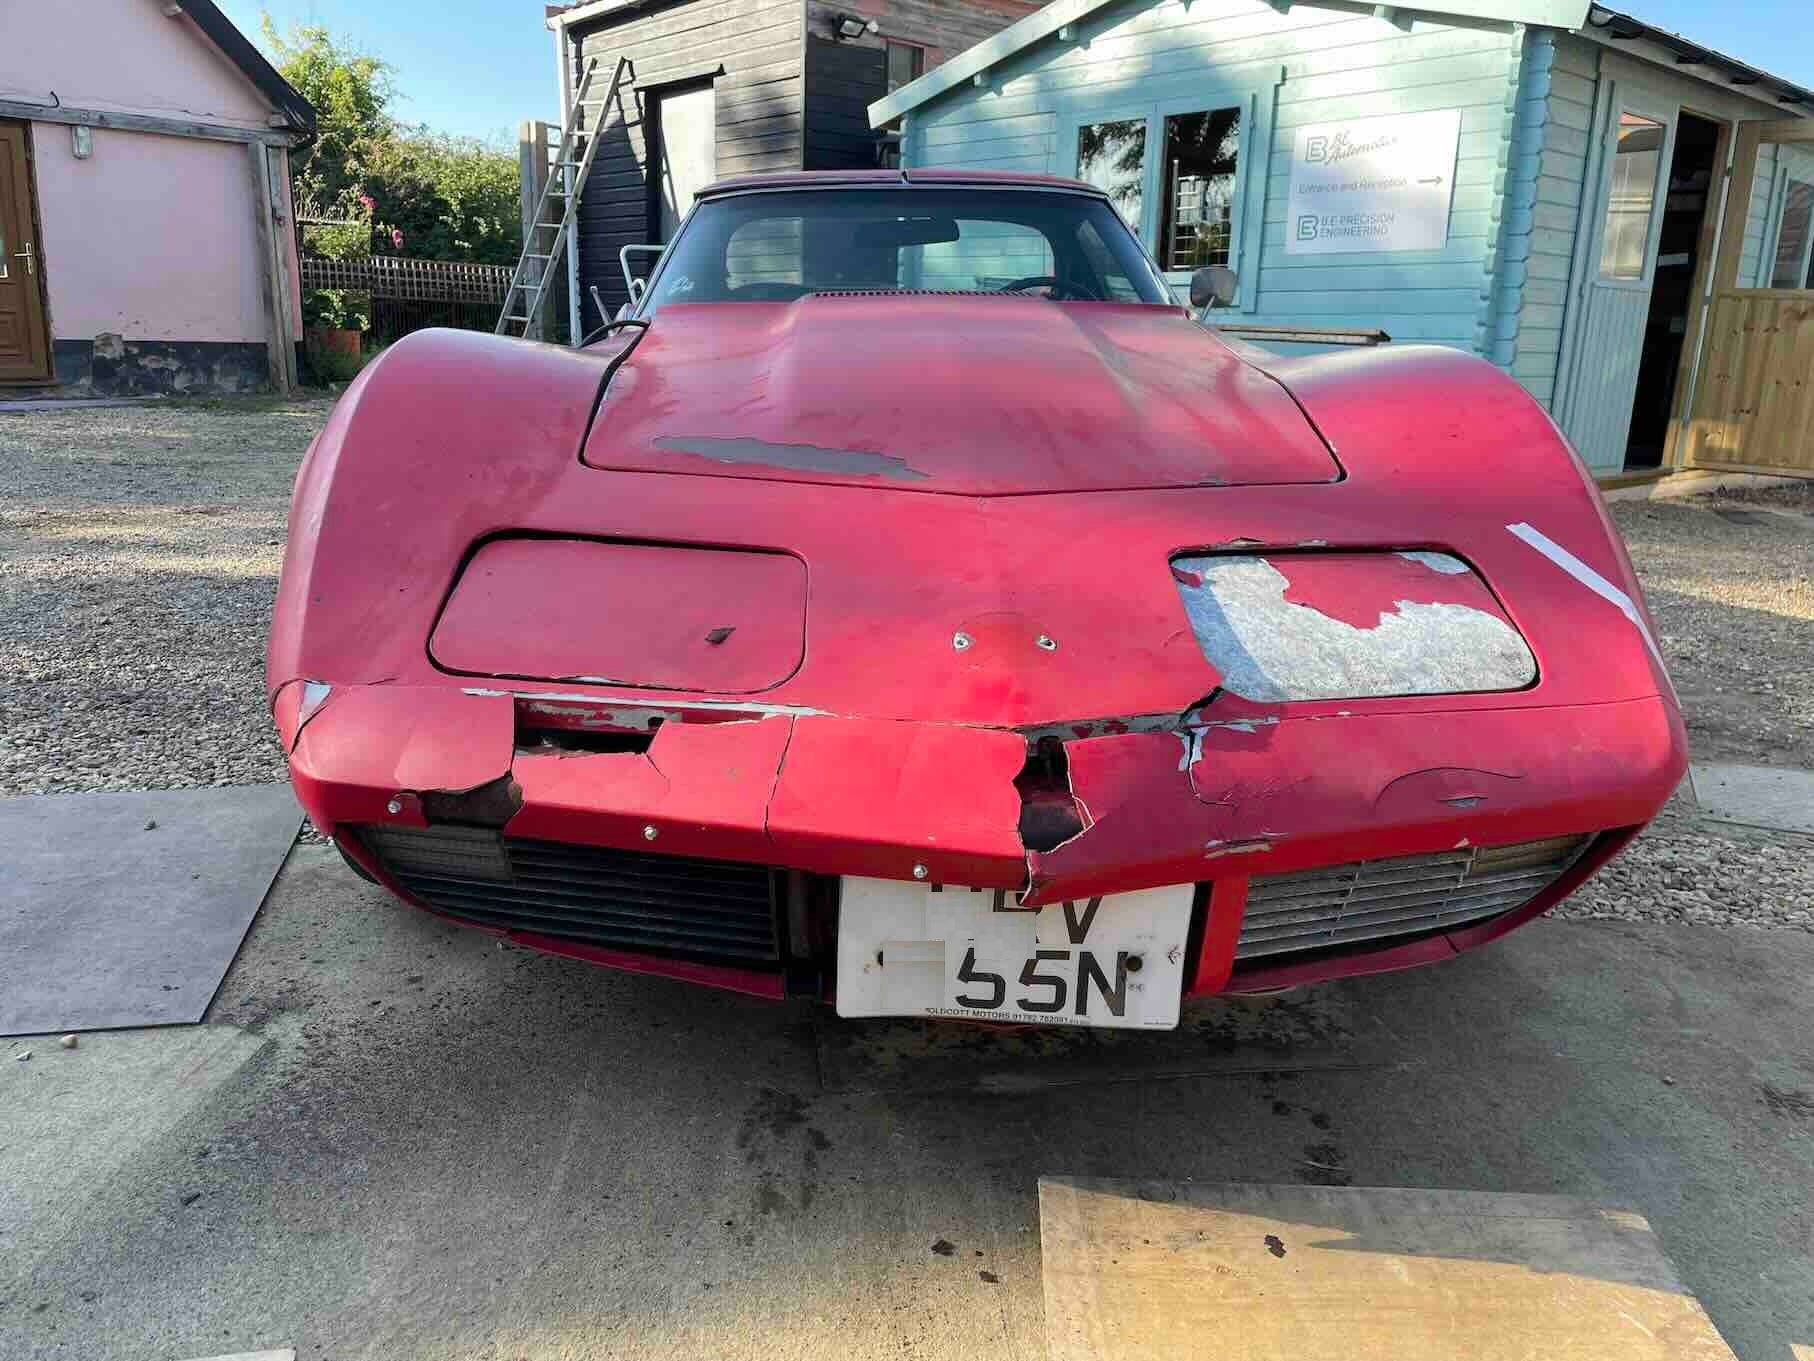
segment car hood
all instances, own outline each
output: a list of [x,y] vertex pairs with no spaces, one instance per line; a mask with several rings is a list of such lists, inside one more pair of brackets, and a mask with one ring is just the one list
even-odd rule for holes
[[1338,480],[1341,468],[1287,391],[1181,313],[1156,306],[1054,302],[1019,295],[814,294],[794,302],[666,305],[612,373],[583,447],[583,463],[594,468],[782,481],[857,484],[931,493],[997,495],[1167,487],[1320,483]]

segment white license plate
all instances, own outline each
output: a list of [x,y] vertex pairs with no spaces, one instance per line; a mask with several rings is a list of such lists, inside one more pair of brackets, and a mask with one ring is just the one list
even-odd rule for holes
[[1057,904],[1036,910],[1017,910],[1010,894],[846,876],[841,885],[836,1008],[840,1016],[929,1016],[1119,1028],[1170,1029],[1178,1022],[1194,886],[1188,884]]

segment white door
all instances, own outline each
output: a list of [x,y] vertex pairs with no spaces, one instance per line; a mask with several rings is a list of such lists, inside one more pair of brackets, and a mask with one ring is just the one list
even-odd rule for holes
[[1597,234],[1586,257],[1571,381],[1563,427],[1585,462],[1597,473],[1615,472],[1624,467],[1651,295],[1663,207],[1662,197],[1674,147],[1675,109],[1616,91],[1619,97],[1610,103],[1605,152],[1595,214],[1589,221]]
[[713,87],[709,84],[657,95],[656,123],[658,142],[659,242],[667,243],[690,208],[697,192],[715,179],[715,103]]

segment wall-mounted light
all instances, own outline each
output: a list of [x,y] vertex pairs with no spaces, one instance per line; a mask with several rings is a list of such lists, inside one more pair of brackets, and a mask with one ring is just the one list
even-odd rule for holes
[[875,34],[879,32],[879,23],[873,19],[866,20],[860,16],[845,13],[835,16],[833,22],[835,36],[845,39],[854,39],[867,34]]
[[72,153],[75,159],[86,160],[92,156],[93,148],[92,127],[77,124],[70,127],[71,135]]

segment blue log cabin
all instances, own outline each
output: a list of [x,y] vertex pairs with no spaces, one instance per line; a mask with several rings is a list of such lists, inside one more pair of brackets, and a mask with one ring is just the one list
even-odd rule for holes
[[[1105,187],[1178,288],[1202,265],[1225,264],[1238,276],[1234,303],[1206,319],[1286,352],[1303,352],[1274,328],[1346,331],[1465,348],[1503,367],[1546,405],[1602,480],[1681,466],[1693,441],[1682,436],[1716,325],[1716,286],[1749,299],[1794,292],[1805,316],[1814,228],[1814,145],[1809,91],[1699,43],[1582,0],[1445,0],[1419,8],[1304,0],[1056,0],[870,105],[871,125],[899,131],[902,165],[1026,171],[1078,177]],[[1742,163],[1744,203],[1724,204]]]

